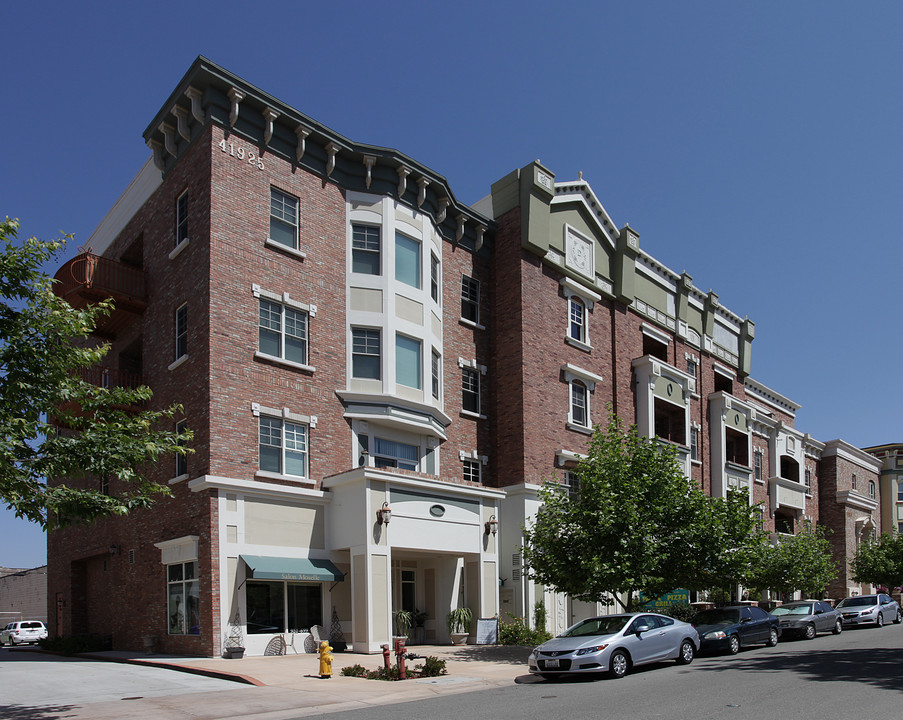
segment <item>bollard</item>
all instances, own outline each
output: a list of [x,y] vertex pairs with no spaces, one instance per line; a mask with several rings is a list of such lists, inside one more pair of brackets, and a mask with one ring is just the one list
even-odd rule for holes
[[321,641],[319,648],[319,674],[322,679],[327,679],[332,677],[332,668],[333,656],[331,652],[333,648],[329,644],[327,641]]

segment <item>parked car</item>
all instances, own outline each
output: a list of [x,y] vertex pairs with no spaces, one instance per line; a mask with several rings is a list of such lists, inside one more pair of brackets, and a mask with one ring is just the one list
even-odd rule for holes
[[18,621],[9,623],[3,630],[0,630],[0,646],[8,644],[12,646],[19,644],[34,643],[47,638],[48,632],[42,621]]
[[887,622],[893,622],[899,624],[903,618],[900,605],[889,596],[882,593],[876,594],[852,596],[844,599],[838,604],[837,608],[841,613],[844,626],[866,624],[873,624],[880,627]]
[[734,655],[744,646],[761,643],[771,646],[777,645],[781,630],[778,618],[755,606],[728,606],[702,611],[694,617],[693,624],[699,633],[702,650],[727,652]]
[[841,613],[826,602],[813,600],[787,602],[774,609],[771,614],[779,619],[782,634],[802,636],[806,639],[814,639],[818,632],[832,632],[839,635],[843,628]]
[[624,677],[633,666],[665,660],[675,660],[680,664],[690,664],[699,648],[699,636],[690,624],[663,615],[650,613],[628,613],[589,618],[575,624],[556,637],[535,648],[528,658],[529,671],[544,678],[549,678],[572,673],[591,673],[608,672],[615,678]]

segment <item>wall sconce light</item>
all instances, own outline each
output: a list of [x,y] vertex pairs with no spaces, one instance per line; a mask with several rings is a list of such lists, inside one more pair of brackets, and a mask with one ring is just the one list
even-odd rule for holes
[[111,556],[114,555],[121,554],[121,546],[113,544],[112,543],[109,547],[109,553]]
[[388,504],[388,502],[384,502],[381,508],[377,510],[377,520],[378,524],[384,524],[388,525],[390,521],[391,517],[391,510]]
[[498,531],[498,523],[494,514],[484,523],[485,533],[487,535],[496,535]]

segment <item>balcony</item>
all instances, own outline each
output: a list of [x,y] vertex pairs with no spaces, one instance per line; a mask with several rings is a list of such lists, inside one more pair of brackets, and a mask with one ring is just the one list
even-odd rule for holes
[[142,269],[85,251],[63,265],[56,274],[54,292],[75,308],[80,309],[107,299],[114,301],[114,308],[108,315],[98,318],[96,334],[105,337],[113,337],[131,322],[133,318],[142,314],[147,306],[146,274]]
[[[88,383],[95,386],[108,389],[119,388],[125,388],[134,389],[145,384],[142,375],[135,373],[122,371],[102,366],[93,366],[86,368],[82,368],[77,371],[78,376]],[[63,403],[59,408],[60,416],[51,417],[51,423],[64,428],[66,424],[62,417],[68,414],[79,416],[85,415],[78,403],[71,401]],[[139,410],[147,407],[147,401],[140,401],[130,405],[116,405],[117,409],[128,410]]]

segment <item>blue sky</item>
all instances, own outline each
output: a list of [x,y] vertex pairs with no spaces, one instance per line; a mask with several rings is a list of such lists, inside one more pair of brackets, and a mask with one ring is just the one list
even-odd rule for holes
[[[483,198],[494,180],[538,158],[563,181],[583,173],[617,225],[629,222],[641,235],[641,247],[674,270],[690,272],[700,290],[715,289],[725,307],[756,322],[751,375],[801,405],[796,427],[823,441],[839,437],[860,447],[902,440],[903,385],[895,378],[903,352],[899,282],[901,275],[900,223],[903,108],[903,6],[898,2],[631,2],[357,2],[269,2],[263,5],[233,2],[53,2],[0,4],[0,70],[5,106],[0,121],[0,213],[22,219],[22,236],[74,233],[69,254],[84,242],[150,153],[140,135],[199,53],[355,141],[397,148],[447,177],[458,199],[470,203]],[[0,566],[34,566],[46,562],[42,532],[0,508]]]

